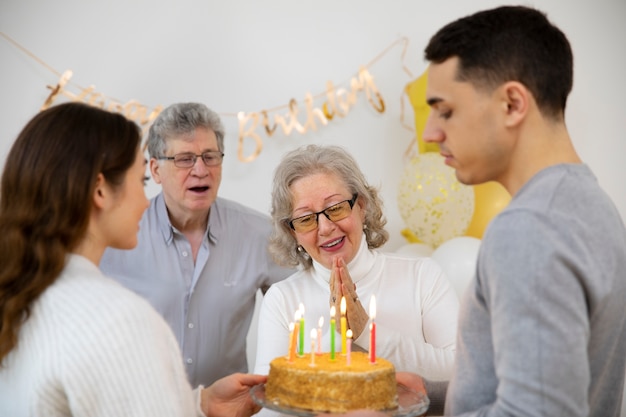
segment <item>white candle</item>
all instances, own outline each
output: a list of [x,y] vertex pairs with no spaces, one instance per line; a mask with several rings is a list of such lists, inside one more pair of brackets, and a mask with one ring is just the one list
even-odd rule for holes
[[351,362],[351,351],[352,337],[353,333],[351,329],[348,329],[346,333],[346,345],[347,365],[349,366]]
[[322,332],[322,328],[324,321],[324,317],[320,316],[318,323],[317,336],[317,354],[321,355],[321,346]]
[[316,339],[317,333],[315,329],[311,329],[310,335],[311,339],[311,352],[310,350],[311,361],[310,366],[315,366],[315,351]]

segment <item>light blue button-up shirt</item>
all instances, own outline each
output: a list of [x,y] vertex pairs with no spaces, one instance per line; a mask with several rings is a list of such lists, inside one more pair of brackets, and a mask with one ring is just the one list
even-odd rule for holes
[[236,372],[247,372],[246,338],[253,315],[257,290],[266,291],[270,285],[290,275],[294,270],[277,266],[271,259],[267,247],[271,224],[268,216],[235,202],[218,197],[211,207],[207,230],[194,263],[190,244],[183,234],[171,225],[162,194],[153,198],[141,221],[137,247],[132,250],[107,249],[99,265],[105,273],[148,300],[170,325],[180,345],[191,386],[207,385],[224,376]]

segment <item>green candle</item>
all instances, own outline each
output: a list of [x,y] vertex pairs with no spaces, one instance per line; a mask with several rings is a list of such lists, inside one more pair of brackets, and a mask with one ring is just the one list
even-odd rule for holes
[[304,313],[304,307],[302,303],[300,303],[299,308],[300,314],[301,314],[300,318],[299,339],[299,348],[298,352],[299,356],[304,356],[304,332],[305,328]]

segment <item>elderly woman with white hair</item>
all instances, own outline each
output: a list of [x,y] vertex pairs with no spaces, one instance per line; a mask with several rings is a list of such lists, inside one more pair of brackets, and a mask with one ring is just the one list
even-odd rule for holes
[[[270,250],[276,261],[286,266],[298,267],[298,271],[288,278],[273,285],[265,296],[260,313],[255,373],[268,373],[270,360],[288,353],[290,331],[289,326],[301,304],[305,307],[303,316],[307,329],[317,328],[320,317],[325,317],[321,343],[325,352],[330,349],[331,338],[328,322],[331,306],[339,314],[341,297],[345,298],[347,325],[353,333],[353,349],[370,351],[368,307],[371,299],[375,295],[377,336],[376,355],[392,362],[398,371],[412,371],[431,381],[449,380],[453,368],[458,308],[458,299],[441,268],[430,258],[410,258],[395,254],[386,254],[376,250],[388,240],[381,202],[377,189],[369,185],[353,157],[340,147],[310,145],[292,151],[285,155],[275,172],[272,195],[273,234],[270,241]],[[340,337],[334,337],[336,352],[340,351]]]

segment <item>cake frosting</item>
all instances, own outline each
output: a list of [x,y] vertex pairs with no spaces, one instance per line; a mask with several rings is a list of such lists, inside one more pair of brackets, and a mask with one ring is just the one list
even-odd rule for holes
[[282,407],[297,408],[322,412],[343,412],[357,409],[388,410],[397,409],[397,385],[393,363],[379,357],[374,364],[370,363],[368,354],[361,352],[352,352],[349,366],[345,355],[337,354],[332,361],[329,353],[317,354],[312,365],[310,355],[296,357],[291,363],[287,357],[278,357],[271,361],[265,392],[266,400]]

